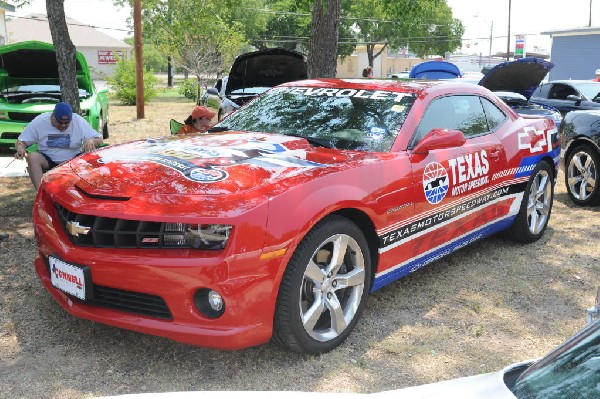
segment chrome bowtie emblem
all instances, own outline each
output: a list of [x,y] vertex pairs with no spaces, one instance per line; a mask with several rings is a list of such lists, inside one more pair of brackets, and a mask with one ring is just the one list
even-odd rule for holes
[[75,221],[68,221],[66,225],[67,230],[72,236],[77,237],[81,234],[83,235],[87,235],[90,229],[90,227],[80,225],[79,222]]

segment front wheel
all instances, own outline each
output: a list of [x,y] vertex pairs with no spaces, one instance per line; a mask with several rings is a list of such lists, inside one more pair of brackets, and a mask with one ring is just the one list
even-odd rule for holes
[[570,154],[565,165],[565,182],[569,196],[574,203],[580,206],[585,206],[596,205],[600,203],[600,185],[598,179],[598,168],[600,165],[600,156],[594,147],[588,144],[577,146]]
[[362,232],[355,224],[344,218],[337,216],[331,216],[322,220],[303,238],[290,260],[283,276],[276,305],[274,324],[274,339],[285,347],[298,353],[319,354],[328,352],[340,345],[348,336],[355,326],[362,312],[370,286],[370,273],[371,267],[369,247]]
[[520,209],[514,222],[509,231],[510,238],[520,242],[529,243],[538,240],[544,233],[548,224],[553,204],[554,185],[553,184],[553,171],[548,162],[542,161],[535,167],[530,179],[527,183]]

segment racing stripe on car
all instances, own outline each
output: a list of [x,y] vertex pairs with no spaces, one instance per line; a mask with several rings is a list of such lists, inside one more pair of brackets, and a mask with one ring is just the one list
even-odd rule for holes
[[527,181],[529,177],[521,177],[523,178],[515,179],[510,181],[499,183],[484,190],[474,192],[458,200],[450,202],[446,205],[432,209],[426,212],[414,216],[396,223],[377,230],[378,236],[382,236],[391,231],[393,231],[434,214],[448,210],[468,201],[499,189],[500,188],[507,187],[520,184]]
[[[506,229],[513,223],[516,214],[505,215],[474,230],[466,233],[437,247],[433,248],[428,251],[408,260],[376,274],[371,292],[378,290],[386,285],[403,277],[410,273],[419,269],[426,265],[466,246],[471,243]],[[515,198],[523,195],[522,194],[514,194]],[[520,201],[515,202],[520,203]]]
[[399,227],[379,236],[379,252],[383,253],[392,249],[402,244],[408,240],[415,238],[467,216],[482,209],[493,205],[498,202],[522,193],[525,189],[526,181],[521,183],[503,187],[497,188],[493,190],[462,201],[452,207],[423,215],[419,218],[406,223]]

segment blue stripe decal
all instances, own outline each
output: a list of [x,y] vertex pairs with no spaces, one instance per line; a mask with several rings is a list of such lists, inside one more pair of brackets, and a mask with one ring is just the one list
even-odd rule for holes
[[542,158],[548,156],[554,159],[560,155],[560,147],[559,147],[550,152],[544,153],[523,158],[518,168],[514,178],[526,177],[531,175],[531,173]]
[[407,275],[412,272],[417,270],[424,266],[474,242],[509,228],[512,224],[516,216],[511,216],[485,226],[466,235],[450,243],[424,255],[414,259],[392,271],[380,277],[375,278],[373,285],[370,292],[373,292]]

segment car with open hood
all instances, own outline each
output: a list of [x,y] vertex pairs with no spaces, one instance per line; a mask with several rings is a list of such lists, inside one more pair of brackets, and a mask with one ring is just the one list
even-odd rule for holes
[[156,138],[110,146],[80,156],[45,174],[34,205],[33,216],[38,252],[34,267],[43,285],[66,311],[74,316],[192,344],[223,349],[237,349],[261,344],[273,339],[292,351],[311,354],[328,352],[343,343],[357,323],[371,293],[471,243],[501,231],[518,242],[527,243],[540,239],[549,223],[560,152],[557,130],[551,120],[521,117],[488,90],[480,86],[454,81],[410,81],[367,79],[311,79],[282,84],[255,98],[204,133]]
[[462,74],[459,68],[455,64],[445,61],[433,60],[420,63],[413,66],[409,74],[409,78],[420,79],[449,79],[460,78]]
[[217,80],[214,87],[206,90],[200,98],[198,104],[212,107],[218,110],[218,120],[222,119],[225,115],[237,109],[244,104],[274,86],[284,83],[307,78],[307,65],[304,55],[298,52],[283,48],[271,48],[242,54],[235,59],[228,75]]
[[[40,114],[53,111],[55,105],[62,100],[55,49],[52,44],[36,41],[28,41],[8,45],[0,46],[0,145],[9,146],[14,144],[17,138],[27,124]],[[108,138],[108,101],[106,89],[97,90],[91,78],[90,71],[86,60],[82,53],[76,52],[75,69],[80,101],[81,116],[88,121],[93,128],[102,134],[103,138]]]
[[543,59],[534,57],[528,57],[498,64],[488,70],[478,84],[492,91],[518,113],[522,115],[531,115],[539,117],[544,117],[553,120],[558,129],[562,121],[562,116],[558,109],[548,105],[531,101],[532,94],[554,66],[554,64]]

